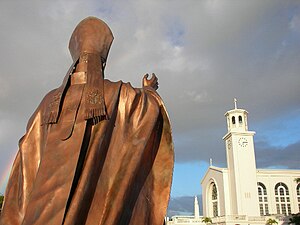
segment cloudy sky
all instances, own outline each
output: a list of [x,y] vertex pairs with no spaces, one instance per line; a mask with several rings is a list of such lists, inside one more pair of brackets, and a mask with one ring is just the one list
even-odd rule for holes
[[120,80],[129,81],[135,86],[140,86],[143,74],[155,72],[159,79],[160,87],[158,91],[164,100],[169,113],[173,129],[176,161],[172,191],[172,197],[201,194],[200,181],[208,166],[208,162],[211,157],[215,166],[226,167],[225,149],[222,138],[226,131],[225,112],[233,108],[233,97],[238,98],[238,107],[246,109],[249,113],[249,129],[256,132],[255,141],[257,166],[261,168],[300,168],[300,1],[276,0],[164,0],[141,1],[129,0],[110,1],[92,0],[60,0],[44,1],[0,0],[0,148],[0,193],[4,192],[6,178],[18,148],[18,140],[24,133],[27,121],[45,94],[60,84],[71,62],[67,46],[71,34],[76,25],[84,18],[91,15],[96,16],[106,21],[113,31],[115,38],[109,57],[105,76],[113,81]]

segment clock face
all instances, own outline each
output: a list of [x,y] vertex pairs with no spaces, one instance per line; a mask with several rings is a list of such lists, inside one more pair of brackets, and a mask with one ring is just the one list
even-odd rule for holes
[[248,144],[248,142],[246,138],[242,137],[238,140],[238,144],[242,147],[246,147]]

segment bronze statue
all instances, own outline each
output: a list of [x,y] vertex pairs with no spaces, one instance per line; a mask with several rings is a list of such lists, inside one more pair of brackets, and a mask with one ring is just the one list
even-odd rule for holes
[[0,219],[0,225],[55,225],[62,224],[67,225],[82,224],[95,225],[162,225],[167,208],[170,192],[174,159],[173,145],[169,120],[163,103],[156,91],[158,83],[155,75],[149,80],[144,75],[142,88],[133,88],[130,83],[114,82],[104,79],[104,71],[107,57],[113,38],[111,31],[104,22],[94,17],[88,17],[79,23],[75,29],[70,39],[69,48],[74,62],[71,66],[60,87],[49,92],[44,98],[28,122],[26,133],[19,142],[19,150],[14,162],[6,190],[4,204]]

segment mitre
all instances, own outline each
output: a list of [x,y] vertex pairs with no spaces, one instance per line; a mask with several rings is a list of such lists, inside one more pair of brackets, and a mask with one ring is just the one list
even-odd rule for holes
[[99,19],[95,17],[88,17],[81,21],[76,27],[71,36],[69,44],[69,48],[72,58],[74,62],[79,59],[80,55],[83,53],[99,53],[103,63],[106,62],[109,50],[113,40],[113,35],[110,29],[106,23]]

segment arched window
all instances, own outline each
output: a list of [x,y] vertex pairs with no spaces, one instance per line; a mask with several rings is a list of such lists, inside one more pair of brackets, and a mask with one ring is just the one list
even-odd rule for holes
[[242,116],[237,117],[239,118],[239,123],[242,124]]
[[207,198],[208,208],[209,209],[208,211],[209,217],[214,217],[219,216],[218,199],[218,193],[217,189],[216,184],[212,181],[209,186],[208,193],[208,200]]
[[277,214],[281,214],[290,215],[291,213],[291,207],[290,202],[289,191],[287,185],[281,182],[275,185],[275,196],[276,204]]
[[260,182],[257,183],[258,187],[258,192],[259,202],[260,214],[261,216],[268,215],[269,215],[268,202],[267,192],[266,188],[264,184]]
[[298,206],[300,212],[300,182],[297,186],[297,192]]
[[232,124],[235,125],[236,121],[235,122],[235,118],[236,117],[232,116]]
[[213,183],[212,190],[212,199],[213,211],[213,215],[214,217],[218,216],[218,194],[217,189],[215,183]]

